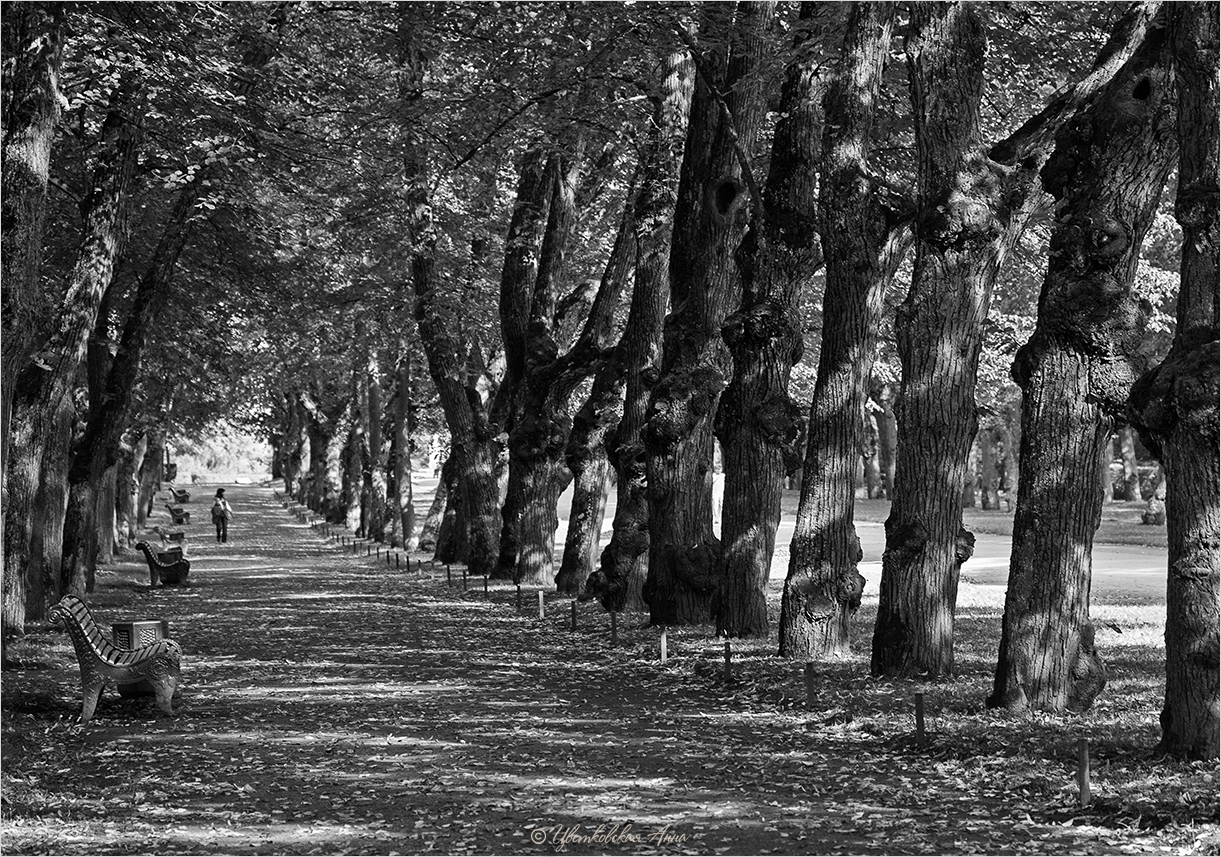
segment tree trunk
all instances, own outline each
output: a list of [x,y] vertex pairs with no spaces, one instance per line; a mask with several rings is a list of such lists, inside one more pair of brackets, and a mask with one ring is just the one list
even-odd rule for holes
[[361,424],[360,413],[364,405],[364,396],[360,395],[354,404],[356,411],[353,415],[341,456],[339,477],[341,488],[339,515],[343,524],[360,538],[365,536],[362,498],[364,494],[363,472],[365,456],[363,428]]
[[866,499],[876,499],[883,496],[881,473],[879,461],[878,434],[877,422],[870,406],[870,400],[866,397],[866,406],[862,415],[862,428],[861,455],[865,493]]
[[1123,482],[1122,499],[1128,502],[1138,502],[1142,499],[1140,487],[1140,476],[1135,446],[1135,432],[1131,426],[1123,426],[1118,433],[1118,439],[1123,471]]
[[398,383],[394,416],[395,446],[394,475],[395,488],[393,502],[396,529],[399,534],[396,544],[409,551],[415,547],[415,515],[412,479],[413,475],[412,460],[412,376],[410,347],[408,343],[401,349],[402,361],[398,375]]
[[27,578],[31,584],[27,591],[27,615],[37,616],[59,601],[64,591],[62,567],[64,520],[68,497],[67,474],[76,415],[76,407],[72,397],[66,397],[60,404],[51,425],[45,448],[43,470],[46,475],[39,487],[37,498],[37,514],[31,546],[31,568]]
[[697,76],[676,207],[670,270],[673,309],[665,321],[660,378],[652,390],[644,439],[647,452],[650,535],[648,574],[643,592],[654,626],[701,624],[711,619],[720,565],[721,543],[714,534],[712,500],[713,423],[730,368],[729,354],[720,332],[729,313],[740,304],[740,280],[732,256],[744,233],[748,196],[737,152],[751,152],[764,110],[762,62],[771,39],[774,2],[741,3],[737,21],[730,21],[735,9],[725,4],[704,5],[701,37],[710,48],[696,60]]
[[878,409],[874,412],[878,433],[878,454],[883,493],[883,497],[888,500],[893,499],[897,441],[896,419],[893,406],[894,402],[894,389],[889,383],[876,384],[871,396]]
[[[112,563],[114,559],[114,550],[117,539],[116,517],[117,505],[117,489],[118,463],[116,462],[105,471],[98,495],[97,520],[98,538],[98,548],[96,560],[99,563]],[[90,592],[93,587],[90,582]]]
[[996,266],[1004,251],[997,240],[1003,231],[993,204],[1000,185],[990,165],[977,150],[986,35],[974,6],[946,3],[913,6],[908,53],[916,133],[918,172],[917,245],[911,291],[897,313],[896,328],[903,378],[896,412],[898,439],[894,497],[886,527],[887,538],[871,662],[874,675],[953,675],[953,621],[960,565],[972,554],[974,537],[962,527],[962,496],[968,451],[976,433],[974,390],[981,334]]
[[306,430],[307,419],[304,408],[296,391],[286,394],[285,401],[286,422],[281,443],[281,473],[286,494],[295,496],[299,493],[304,457],[304,451],[308,436]]
[[[438,487],[441,505],[435,536],[435,562],[466,562],[466,549],[465,522],[458,526],[459,502],[457,478],[458,461],[451,446],[450,452],[442,466]],[[438,499],[434,498],[433,509],[437,506]]]
[[841,656],[849,651],[849,618],[859,606],[865,581],[856,568],[862,554],[853,523],[855,470],[860,459],[863,413],[886,285],[899,259],[890,224],[891,214],[879,189],[867,177],[872,174],[868,161],[875,104],[889,44],[894,8],[890,3],[855,3],[852,8],[838,76],[825,97],[826,117],[819,224],[827,266],[823,337],[810,413],[800,501],[782,600],[779,649],[782,656],[806,661]]
[[135,540],[135,501],[133,489],[137,469],[135,449],[128,440],[121,446],[119,463],[116,479],[116,550],[121,555],[127,553],[130,548],[134,547]]
[[[726,320],[722,332],[733,358],[733,376],[721,400],[716,432],[723,452],[725,484],[721,537],[724,547],[716,608],[718,632],[727,636],[754,637],[767,635],[769,625],[766,600],[784,477],[800,464],[800,446],[805,425],[800,408],[787,396],[791,369],[802,353],[802,336],[797,313],[801,287],[823,262],[816,229],[819,138],[821,127],[818,100],[822,84],[815,51],[801,50],[802,42],[820,35],[815,29],[799,35],[782,93],[781,120],[777,126],[762,207],[754,210],[751,228],[737,253],[743,288],[742,306]],[[813,3],[802,6],[803,20],[812,23]]]
[[[6,571],[3,581],[3,604],[0,612],[5,636],[24,632],[26,573],[31,565],[29,561],[37,490],[41,479],[41,465],[50,423],[62,399],[69,395],[93,329],[102,296],[110,282],[122,242],[122,222],[138,146],[141,117],[138,110],[136,86],[126,78],[112,96],[102,133],[101,151],[84,207],[86,211],[83,236],[53,332],[42,351],[45,359],[25,365],[16,379],[9,427],[11,441],[5,487],[8,493],[5,505],[4,542]],[[28,618],[42,619],[41,613]]]
[[983,510],[999,510],[999,492],[998,488],[999,478],[996,455],[996,430],[990,426],[980,430],[977,439],[979,450],[980,490],[980,505]]
[[671,52],[665,60],[648,146],[641,164],[641,187],[636,202],[636,277],[628,316],[614,360],[623,368],[625,389],[622,416],[607,440],[608,457],[615,468],[617,500],[611,539],[601,557],[598,569],[586,580],[586,597],[596,597],[607,611],[636,611],[645,609],[642,591],[646,579],[649,539],[649,518],[646,479],[646,459],[642,436],[652,383],[657,373],[662,332],[669,295],[669,269],[674,210],[683,143],[692,93],[694,68],[685,51]]
[[[538,259],[538,270],[528,297],[528,326],[524,339],[524,374],[515,378],[509,373],[513,402],[508,441],[509,457],[508,491],[503,509],[497,576],[519,582],[548,586],[554,583],[554,535],[558,522],[556,503],[569,474],[563,472],[563,451],[570,427],[563,401],[554,395],[551,383],[540,376],[554,364],[558,349],[553,330],[558,282],[565,272],[567,247],[575,214],[575,195],[584,160],[582,138],[578,135],[564,153],[551,156],[543,181],[550,186],[548,215]],[[507,354],[517,333],[507,327],[502,332]],[[520,316],[516,308],[506,307],[502,291],[501,315]]]
[[564,460],[575,481],[564,553],[556,582],[557,592],[577,596],[597,564],[601,549],[600,540],[606,500],[606,481],[610,467],[605,441],[622,417],[625,368],[620,348],[610,346],[615,307],[632,274],[636,260],[635,217],[636,190],[634,184],[626,197],[619,230],[585,326],[573,346],[538,379],[552,388],[551,407],[566,409],[570,394],[564,395],[565,388],[574,388],[582,377],[597,367],[590,394],[575,418],[567,438]]
[[438,478],[438,482],[434,495],[422,524],[417,548],[422,551],[436,550],[438,546],[440,529],[447,505],[448,488],[445,478]]
[[[499,530],[497,509],[499,498],[497,477],[501,447],[501,428],[490,414],[495,382],[484,365],[473,332],[465,327],[455,333],[439,295],[447,286],[435,275],[437,232],[433,219],[429,172],[431,157],[417,123],[403,122],[403,154],[410,253],[410,277],[415,297],[415,314],[430,373],[436,387],[451,436],[451,455],[455,478],[447,499],[455,507],[462,525],[461,543],[471,575],[490,576],[496,568]],[[406,116],[423,106],[427,54],[417,40],[423,29],[415,25],[414,16],[427,13],[424,4],[406,4],[397,37],[401,75],[400,95]],[[506,270],[514,259],[529,268],[532,244],[511,229],[506,251]],[[437,558],[441,560],[446,543],[439,540]]]
[[977,492],[979,480],[979,432],[969,445],[963,484],[962,485],[961,501],[963,508],[974,508],[977,504]]
[[139,473],[139,486],[137,516],[137,527],[142,530],[147,527],[147,519],[154,501],[164,454],[165,432],[160,426],[147,430],[148,439],[145,454]]
[[0,203],[4,227],[0,237],[0,398],[0,496],[4,495],[3,487],[8,463],[11,411],[17,375],[26,365],[45,332],[50,301],[39,280],[51,153],[61,112],[59,87],[64,3],[25,3],[12,6],[6,11],[3,32],[3,52],[7,60],[4,78],[3,143],[0,153]]
[[1020,487],[1000,648],[990,706],[1018,710],[1087,710],[1105,683],[1103,664],[1094,647],[1094,628],[1089,619],[1090,551],[1100,518],[1099,473],[1116,418],[1123,415],[1130,386],[1148,358],[1141,354],[1147,317],[1132,289],[1140,248],[1170,169],[1173,150],[1172,84],[1162,30],[1151,30],[1143,47],[1086,109],[1057,135],[1056,151],[1041,172],[1044,185],[1057,201],[1057,217],[1035,333],[1019,351],[1012,371],[1023,393]]
[[167,300],[178,258],[187,241],[189,221],[205,179],[203,170],[180,191],[148,268],[140,280],[113,360],[105,376],[104,393],[92,401],[85,431],[75,446],[68,476],[70,489],[64,544],[65,573],[72,575],[74,594],[81,594],[77,581],[84,581],[84,591],[91,592],[99,548],[99,525],[113,533],[113,496],[107,504],[106,522],[98,522],[96,515],[105,499],[99,495],[117,461],[122,434],[127,424],[148,335]]
[[1221,514],[1217,490],[1221,475],[1218,402],[1221,397],[1217,283],[1221,274],[1218,262],[1218,18],[1215,4],[1199,2],[1174,4],[1171,23],[1178,91],[1179,180],[1175,214],[1184,231],[1176,330],[1171,350],[1164,363],[1140,379],[1131,392],[1131,410],[1144,442],[1165,468],[1168,563],[1166,643],[1166,691],[1161,717],[1162,735],[1158,750],[1178,757],[1217,760],[1220,739],[1219,632],[1221,625],[1221,573],[1218,556],[1221,543]]

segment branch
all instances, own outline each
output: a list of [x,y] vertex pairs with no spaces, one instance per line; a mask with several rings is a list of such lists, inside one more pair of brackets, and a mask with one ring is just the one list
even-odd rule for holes
[[1161,0],[1143,0],[1132,4],[1114,28],[1110,37],[1097,56],[1092,70],[1082,80],[1053,98],[1042,111],[1029,119],[1009,137],[993,146],[988,157],[1001,164],[1010,165],[1018,163],[1046,148],[1052,143],[1058,130],[1090,100],[1101,88],[1107,84],[1143,43],[1146,33],[1162,6]]

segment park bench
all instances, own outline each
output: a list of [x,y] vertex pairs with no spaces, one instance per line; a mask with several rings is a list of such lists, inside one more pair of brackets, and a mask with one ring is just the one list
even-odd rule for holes
[[163,586],[174,586],[184,583],[189,574],[190,566],[190,561],[183,556],[180,548],[160,554],[154,554],[150,544],[145,541],[139,541],[135,547],[143,552],[149,567],[150,575],[150,585],[156,585],[158,579]]
[[167,503],[165,505],[169,513],[174,524],[178,525],[190,523],[190,513],[186,511],[180,506],[173,506]]
[[72,639],[81,672],[82,701],[81,724],[87,723],[93,715],[102,690],[107,685],[130,684],[145,681],[152,686],[158,704],[167,714],[174,715],[173,703],[180,677],[181,648],[175,641],[163,639],[129,650],[119,649],[106,637],[94,621],[86,604],[76,596],[66,595],[50,612],[51,621],[65,626]]
[[180,503],[187,503],[190,499],[190,495],[187,491],[178,489],[171,483],[169,490],[175,502]]
[[151,531],[158,534],[162,542],[162,546],[164,547],[171,542],[181,546],[185,541],[185,532],[181,530],[165,530],[158,526],[153,526]]

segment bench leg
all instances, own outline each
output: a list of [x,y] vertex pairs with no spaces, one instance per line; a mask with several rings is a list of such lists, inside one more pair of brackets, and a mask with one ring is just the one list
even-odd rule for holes
[[80,722],[82,725],[88,722],[92,717],[95,711],[99,698],[104,686],[104,681],[100,679],[90,682],[82,682],[82,709]]
[[164,712],[172,716],[176,715],[173,702],[178,683],[178,677],[174,675],[166,675],[154,679],[153,683],[157,704]]

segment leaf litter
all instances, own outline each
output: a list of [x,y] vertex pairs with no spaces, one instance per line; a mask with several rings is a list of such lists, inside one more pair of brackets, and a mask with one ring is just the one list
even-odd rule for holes
[[[1147,644],[1126,648],[1111,678],[1123,691],[1084,716],[1013,718],[983,709],[998,618],[965,623],[957,644],[963,672],[954,683],[882,682],[868,677],[867,636],[877,598],[854,619],[858,655],[817,667],[817,699],[808,711],[798,668],[774,656],[775,642],[734,641],[734,678],[724,682],[721,645],[708,628],[669,629],[670,661],[658,663],[656,634],[641,617],[620,623],[618,647],[610,648],[606,614],[582,604],[579,631],[570,631],[568,610],[516,611],[513,589],[449,586],[422,554],[426,574],[388,571],[370,558],[352,556],[286,514],[266,489],[238,487],[244,513],[232,538],[268,569],[226,570],[222,550],[205,543],[191,549],[197,572],[189,590],[148,590],[136,563],[116,564],[90,600],[100,622],[137,614],[167,619],[184,650],[183,708],[177,719],[162,718],[151,703],[106,692],[93,723],[80,727],[78,671],[65,635],[38,628],[12,648],[20,668],[3,671],[2,826],[5,853],[422,854],[426,853],[1075,854],[1217,853],[1217,767],[1155,758],[1161,651]],[[1077,806],[1074,747],[1083,734],[1093,739],[1094,801]],[[925,743],[915,741],[911,695],[925,692],[929,732]],[[1147,626],[1153,613],[1126,606],[1111,620],[1123,627]]]

